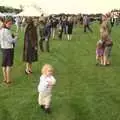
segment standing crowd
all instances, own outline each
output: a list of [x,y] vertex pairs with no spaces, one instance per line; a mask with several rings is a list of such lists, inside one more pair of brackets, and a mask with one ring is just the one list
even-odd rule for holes
[[[58,19],[54,17],[44,18],[46,17],[42,16],[39,18],[29,18],[23,17],[22,20],[19,16],[15,18],[16,32],[15,34],[12,34],[10,28],[12,27],[13,21],[12,19],[8,19],[4,20],[0,19],[0,44],[2,52],[2,62],[3,80],[6,84],[10,84],[12,82],[11,79],[11,67],[13,66],[14,54],[14,48],[18,38],[18,33],[20,30],[24,31],[24,35],[23,56],[23,60],[26,64],[25,69],[25,73],[28,75],[33,73],[32,68],[32,63],[38,61],[38,46],[40,47],[41,53],[45,51],[50,52],[50,37],[55,40],[57,36],[61,41],[63,38],[63,34],[68,40],[72,40],[72,35],[74,26],[76,25],[76,21],[74,21],[73,17],[67,17],[65,16]],[[100,65],[104,66],[109,65],[111,64],[110,60],[110,56],[113,44],[111,36],[111,28],[109,23],[111,22],[111,23],[113,27],[114,21],[115,20],[110,20],[110,16],[102,16],[102,19],[100,27],[100,39],[97,43],[96,50],[96,65]],[[40,77],[40,82],[38,86],[39,97],[38,98],[38,102],[41,107],[45,112],[49,113],[50,111],[50,106],[52,93],[52,89],[56,82],[55,78],[53,76],[54,70],[52,66],[48,64],[47,64],[45,65],[44,65],[41,71],[42,75]],[[94,32],[90,26],[90,21],[89,17],[86,15],[79,21],[83,24],[83,28],[84,28],[83,32],[87,32],[87,28],[90,32]]]

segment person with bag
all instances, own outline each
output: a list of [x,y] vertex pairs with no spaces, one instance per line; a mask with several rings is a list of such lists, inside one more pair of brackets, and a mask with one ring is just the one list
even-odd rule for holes
[[7,20],[5,20],[3,27],[0,31],[0,43],[2,51],[2,64],[3,78],[4,78],[3,81],[4,82],[7,84],[10,84],[12,82],[11,77],[11,67],[13,66],[14,54],[14,45],[17,39],[17,36],[14,36],[14,38],[10,30],[10,29],[12,26],[12,20],[10,19]]

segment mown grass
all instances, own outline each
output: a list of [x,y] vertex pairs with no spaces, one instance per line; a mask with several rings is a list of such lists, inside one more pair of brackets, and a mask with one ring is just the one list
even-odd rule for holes
[[[120,120],[120,113],[119,115],[120,107],[120,72],[119,74],[120,66],[119,68],[120,62],[119,57],[120,43],[119,38],[120,40],[120,31],[119,26],[115,26],[112,31],[112,37],[114,44],[112,54],[112,65],[108,67],[95,67],[95,48],[96,42],[99,38],[99,24],[92,24],[93,33],[83,33],[83,29],[80,27],[75,28],[73,37],[72,41],[62,40],[51,40],[51,52],[49,53],[46,52],[44,53],[39,52],[39,61],[33,64],[33,69],[34,73],[30,76],[26,76],[24,72],[25,65],[22,60],[23,46],[23,33],[19,33],[19,39],[17,42],[15,50],[15,55],[14,66],[12,70],[12,76],[13,82],[11,86],[6,86],[2,81],[2,70],[0,70],[0,115],[0,120]],[[55,76],[57,80],[57,84],[53,90],[52,103],[52,112],[50,115],[46,115],[40,108],[38,105],[37,100],[38,95],[37,90],[37,86],[39,82],[40,71],[42,66],[46,63],[49,63],[53,65],[55,69]],[[1,60],[1,54],[0,56],[0,62]]]

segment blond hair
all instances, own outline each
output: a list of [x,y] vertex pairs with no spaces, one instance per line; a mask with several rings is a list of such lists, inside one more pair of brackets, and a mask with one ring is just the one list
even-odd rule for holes
[[52,71],[53,73],[54,71],[54,70],[52,66],[53,65],[47,64],[46,64],[42,67],[41,72],[42,74],[46,74],[48,70],[48,69]]

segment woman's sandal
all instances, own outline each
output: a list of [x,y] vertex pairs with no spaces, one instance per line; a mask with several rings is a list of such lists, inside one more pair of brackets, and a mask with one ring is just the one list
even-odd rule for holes
[[30,73],[30,71],[25,70],[25,74],[29,75]]

